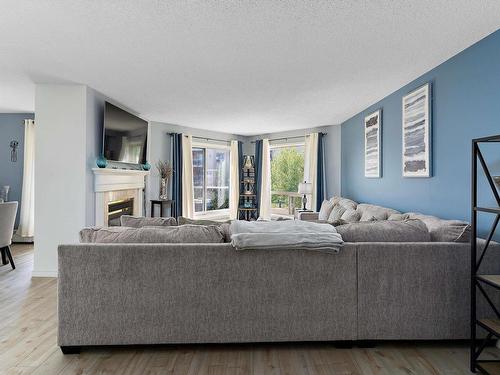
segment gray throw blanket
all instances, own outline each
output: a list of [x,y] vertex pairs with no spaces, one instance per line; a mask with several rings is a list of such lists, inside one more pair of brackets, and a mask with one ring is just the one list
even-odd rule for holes
[[295,220],[279,221],[255,221],[251,222],[234,220],[231,224],[230,229],[232,246],[239,250],[262,249],[303,249],[319,251],[330,253],[338,253],[343,243],[341,236],[332,225]]

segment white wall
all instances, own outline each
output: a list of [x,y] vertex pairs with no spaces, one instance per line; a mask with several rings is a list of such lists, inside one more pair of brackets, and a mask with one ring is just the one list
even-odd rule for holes
[[98,135],[96,122],[98,118],[97,97],[95,93],[84,85],[63,85],[41,84],[36,86],[35,97],[36,132],[35,171],[35,252],[33,276],[57,276],[57,245],[64,243],[78,243],[78,233],[82,227],[93,224],[93,198],[90,193],[93,189],[90,178],[91,159],[95,160],[96,144]]
[[86,226],[91,226],[95,224],[95,203],[94,180],[94,175],[91,168],[96,167],[96,161],[98,157],[102,152],[102,136],[104,117],[104,104],[105,100],[104,96],[92,89],[87,87],[86,104],[87,115],[86,116]]

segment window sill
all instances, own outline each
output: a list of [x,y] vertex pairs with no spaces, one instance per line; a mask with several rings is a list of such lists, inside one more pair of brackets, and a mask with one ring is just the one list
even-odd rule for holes
[[205,212],[197,213],[194,214],[194,219],[207,220],[222,221],[226,221],[230,219],[229,212],[229,210],[218,210],[214,211],[209,211]]

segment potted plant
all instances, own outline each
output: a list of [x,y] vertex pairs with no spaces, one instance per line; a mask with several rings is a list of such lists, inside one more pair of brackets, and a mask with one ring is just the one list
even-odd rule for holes
[[159,160],[156,164],[156,167],[159,173],[160,177],[160,194],[159,199],[162,200],[167,200],[168,198],[168,194],[167,190],[168,186],[168,179],[172,176],[173,172],[173,169],[170,163],[171,162]]

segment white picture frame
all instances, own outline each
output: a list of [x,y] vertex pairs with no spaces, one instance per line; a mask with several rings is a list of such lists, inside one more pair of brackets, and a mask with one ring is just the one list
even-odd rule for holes
[[432,177],[432,128],[431,105],[431,83],[426,83],[402,97],[402,171],[403,177],[414,177],[421,178]]
[[382,120],[382,110],[378,108],[378,110],[370,114],[364,118],[364,129],[365,151],[365,178],[382,178],[382,151],[381,142]]

